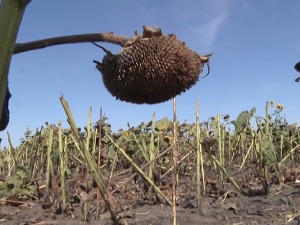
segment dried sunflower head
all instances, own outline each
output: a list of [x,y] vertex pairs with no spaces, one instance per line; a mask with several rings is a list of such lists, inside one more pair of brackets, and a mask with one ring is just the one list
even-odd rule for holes
[[172,34],[164,36],[158,27],[153,32],[152,27],[144,26],[142,37],[136,31],[136,36],[134,40],[128,41],[122,49],[120,53],[115,55],[103,48],[107,52],[102,61],[102,63],[95,61],[97,69],[101,72],[104,84],[109,92],[119,100],[140,104],[144,103],[153,104],[166,101],[187,90],[198,81],[201,72],[204,64],[208,64],[210,55],[200,56],[195,52],[187,47],[184,42],[177,40],[176,36]]

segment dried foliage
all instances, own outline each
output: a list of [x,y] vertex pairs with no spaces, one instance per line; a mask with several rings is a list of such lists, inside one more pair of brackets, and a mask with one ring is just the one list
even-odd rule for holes
[[[243,111],[234,121],[230,121],[230,115],[218,115],[200,123],[200,136],[196,132],[196,124],[182,123],[177,123],[178,154],[178,201],[179,207],[198,207],[195,202],[196,190],[196,159],[198,144],[198,137],[203,150],[203,155],[205,176],[201,180],[201,199],[210,199],[213,203],[204,203],[215,209],[214,202],[219,201],[219,208],[228,205],[228,210],[232,210],[232,202],[237,196],[245,202],[248,196],[267,196],[274,188],[277,196],[283,186],[294,190],[300,181],[299,159],[300,128],[295,124],[289,125],[281,115],[282,109],[278,110],[273,103],[268,105],[266,118],[255,115],[255,108],[249,111]],[[86,165],[81,149],[73,130],[67,129],[60,130],[60,126],[46,124],[43,128],[33,133],[27,130],[20,146],[14,149],[10,147],[0,152],[0,196],[3,204],[12,205],[18,205],[30,201],[38,202],[43,208],[56,215],[64,213],[73,217],[74,210],[79,207],[82,211],[81,218],[86,221],[99,218],[109,210],[93,176],[95,172],[90,170]],[[128,129],[113,132],[105,116],[93,126],[89,125],[82,131],[78,129],[79,139],[84,141],[86,148],[91,154],[93,162],[100,162],[98,169],[103,179],[103,184],[107,192],[112,209],[120,216],[132,209],[145,205],[166,204],[165,198],[171,199],[172,193],[172,141],[173,137],[172,126],[172,121],[166,118],[160,120],[143,123],[133,128],[128,123]],[[145,178],[132,164],[132,160],[145,174],[149,174],[149,165],[153,165],[151,182],[163,193],[164,198],[156,192]],[[249,206],[242,210],[241,205],[234,205],[235,213],[241,216],[248,216]],[[63,207],[62,189],[64,186],[66,197],[66,207]],[[63,156],[65,168],[60,167]],[[285,206],[289,209],[293,207],[292,203]],[[61,180],[63,172],[65,176],[65,181]],[[98,129],[101,123],[101,136]],[[47,176],[49,172],[49,181],[45,181]],[[154,155],[150,162],[150,153]],[[256,122],[256,130],[252,127]],[[121,150],[126,153],[126,158]],[[102,147],[98,148],[100,142]]]

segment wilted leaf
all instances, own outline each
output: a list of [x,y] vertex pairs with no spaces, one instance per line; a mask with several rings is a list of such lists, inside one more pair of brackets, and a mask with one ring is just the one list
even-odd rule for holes
[[116,152],[114,147],[113,146],[109,146],[108,155],[108,159],[114,159],[116,155]]
[[19,187],[21,186],[23,182],[19,178],[10,176],[7,176],[5,180],[5,183],[4,183],[7,187],[9,189],[14,189],[15,187]]
[[128,142],[132,140],[134,134],[130,131],[126,131],[122,134],[122,138],[126,141],[124,142]]
[[215,117],[211,117],[211,119],[209,125],[210,128],[213,129],[216,127],[217,121]]
[[100,132],[105,133],[111,133],[111,125],[106,123],[102,126],[102,131]]
[[256,107],[253,107],[250,112],[250,114],[254,115],[256,112]]
[[103,136],[105,137],[101,138],[101,141],[106,144],[109,143],[110,139],[109,141],[109,137],[108,139],[107,136]]
[[230,117],[231,116],[227,114],[222,118],[226,121],[228,121]]
[[19,178],[23,181],[28,182],[29,180],[29,172],[27,168],[25,166],[21,165],[18,165],[16,166],[17,170],[17,174]]
[[20,188],[22,184],[22,181],[16,177],[7,176],[5,180],[5,182],[0,185],[0,197],[4,197],[12,196],[18,192],[19,192]]
[[166,117],[162,118],[161,120],[157,121],[156,126],[156,130],[159,131],[164,131],[166,132],[171,130],[172,128],[172,121],[171,121]]
[[120,138],[122,135],[121,133],[112,133],[111,135],[114,140],[115,138],[115,140]]
[[247,111],[245,111],[241,112],[237,118],[237,120],[232,122],[234,124],[235,128],[235,132],[238,134],[240,134],[247,126],[248,125],[251,118],[253,114],[251,112],[254,111],[255,108],[254,107],[251,111],[250,113]]
[[262,139],[260,144],[261,152],[263,156],[263,161],[265,165],[269,165],[274,162],[276,161],[276,151],[275,147],[273,143],[268,136],[269,135],[263,134]]

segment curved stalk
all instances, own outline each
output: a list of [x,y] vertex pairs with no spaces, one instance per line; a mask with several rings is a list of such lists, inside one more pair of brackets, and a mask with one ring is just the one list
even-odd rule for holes
[[123,47],[127,41],[131,39],[130,37],[116,35],[112,33],[90,33],[92,34],[87,34],[71,35],[58,37],[50,38],[24,43],[17,43],[14,50],[13,54],[23,53],[28,51],[40,49],[57,45],[68,44],[80,43],[89,42],[106,42],[119,45]]

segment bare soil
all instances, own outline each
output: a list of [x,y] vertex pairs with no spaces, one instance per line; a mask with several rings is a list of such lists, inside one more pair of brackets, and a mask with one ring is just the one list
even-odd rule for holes
[[[178,187],[177,220],[179,225],[219,224],[300,224],[300,172],[298,165],[288,168],[279,176],[274,171],[270,171],[270,185],[266,194],[263,185],[263,180],[257,173],[255,165],[252,165],[239,172],[238,167],[227,168],[244,191],[244,195],[234,187],[227,178],[220,179],[213,170],[206,170],[206,189],[201,198],[201,209],[197,209],[195,175],[188,174],[181,176]],[[100,197],[98,190],[94,185],[90,176],[86,171],[81,171],[74,178],[68,176],[67,186],[73,188],[69,190],[67,209],[63,212],[61,208],[61,192],[58,178],[52,178],[52,184],[51,189],[54,193],[50,196],[45,195],[44,185],[40,184],[39,195],[38,199],[28,199],[24,201],[19,199],[7,198],[1,199],[0,214],[0,224],[22,225],[37,224],[49,225],[54,224],[92,224],[110,225],[114,224]],[[125,220],[124,224],[141,225],[150,225],[173,224],[172,208],[152,191],[144,180],[138,176],[124,186],[120,185],[134,172],[129,170],[111,179],[111,189],[114,202],[114,208],[120,217]],[[171,196],[172,191],[171,178],[165,177],[161,182],[160,188],[166,196]],[[86,221],[84,223],[84,211],[86,207]]]

